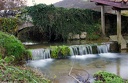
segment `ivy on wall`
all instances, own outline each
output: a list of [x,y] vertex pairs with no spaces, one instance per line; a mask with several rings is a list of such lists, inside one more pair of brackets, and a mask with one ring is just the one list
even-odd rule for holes
[[31,7],[26,7],[27,14],[32,17],[32,20],[36,30],[39,29],[40,32],[47,37],[49,41],[58,39],[67,40],[69,32],[75,34],[83,32],[87,32],[89,36],[87,37],[96,37],[94,36],[90,36],[93,34],[99,36],[99,21],[100,20],[96,19],[100,17],[100,13],[91,10],[83,9],[77,9],[73,8],[69,9],[60,7],[54,7],[53,5],[37,4],[39,5],[29,6]]
[[4,32],[7,32],[13,34],[17,31],[18,25],[18,19],[16,18],[0,18],[0,30]]

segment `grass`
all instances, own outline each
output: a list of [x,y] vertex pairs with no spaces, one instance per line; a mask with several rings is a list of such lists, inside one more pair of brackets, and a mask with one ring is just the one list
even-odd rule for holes
[[50,83],[50,81],[45,78],[44,78],[43,74],[38,72],[38,71],[33,70],[30,68],[22,66],[23,67],[19,66],[21,67],[10,65],[7,63],[2,59],[0,61],[0,83]]

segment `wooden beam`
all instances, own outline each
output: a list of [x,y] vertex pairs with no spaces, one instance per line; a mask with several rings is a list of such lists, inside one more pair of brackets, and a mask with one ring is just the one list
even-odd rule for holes
[[128,4],[127,6],[128,2],[124,3],[123,1],[117,2],[114,0],[115,1],[111,0],[113,1],[107,0],[90,0],[91,2],[95,2],[100,5],[101,4],[110,6],[114,7],[119,8],[122,10],[128,10]]
[[128,10],[128,8],[124,8],[120,9],[122,8],[112,7],[113,10]]

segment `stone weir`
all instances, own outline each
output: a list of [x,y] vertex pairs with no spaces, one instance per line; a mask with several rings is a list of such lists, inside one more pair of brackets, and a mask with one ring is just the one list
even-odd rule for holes
[[[68,55],[72,56],[77,55],[83,56],[89,54],[98,54],[103,53],[114,52],[118,52],[119,51],[118,47],[118,43],[116,42],[109,42],[107,43],[96,44],[92,44],[88,45],[90,44],[84,45],[76,45],[68,46],[70,50],[70,54]],[[51,49],[50,48],[46,49],[40,48],[42,49],[33,49],[31,50],[32,54],[34,60],[44,59],[48,59],[51,58]]]

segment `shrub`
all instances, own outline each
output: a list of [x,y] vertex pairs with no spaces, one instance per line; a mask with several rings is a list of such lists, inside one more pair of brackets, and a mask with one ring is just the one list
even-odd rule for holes
[[100,71],[94,74],[95,82],[93,83],[125,83],[123,79],[120,77],[114,74],[107,72],[104,71]]
[[28,50],[27,52],[26,49],[25,49],[23,44],[16,38],[12,35],[8,34],[3,33],[5,32],[0,32],[0,42],[1,50],[5,50],[3,51],[5,52],[1,51],[2,55],[2,59],[3,58],[11,56],[14,56],[14,61],[17,62],[21,61],[21,62],[26,59],[30,58],[31,56]]

